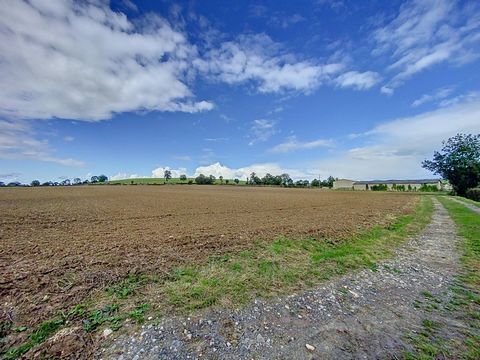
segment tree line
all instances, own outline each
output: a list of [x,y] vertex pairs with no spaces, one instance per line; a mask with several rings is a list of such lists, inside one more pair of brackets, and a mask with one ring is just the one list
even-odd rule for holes
[[5,183],[0,181],[0,187],[6,187],[29,186],[33,187],[48,186],[64,186],[81,185],[101,183],[104,183],[108,181],[108,176],[101,174],[103,175],[95,175],[90,177],[90,179],[86,179],[82,180],[83,179],[77,177],[72,179],[65,179],[59,182],[57,181],[47,181],[42,183],[38,180],[34,180],[29,184],[24,184],[20,182],[16,181]]

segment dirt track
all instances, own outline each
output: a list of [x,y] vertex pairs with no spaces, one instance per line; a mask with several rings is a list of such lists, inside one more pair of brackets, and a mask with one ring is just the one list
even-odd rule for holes
[[269,240],[281,235],[327,237],[337,239],[373,225],[387,222],[395,216],[410,211],[417,198],[409,195],[320,191],[305,189],[257,188],[226,186],[92,186],[88,187],[0,189],[0,289],[2,312],[12,318],[15,324],[31,325],[50,318],[60,310],[65,310],[83,301],[94,291],[131,273],[163,274],[172,268],[192,261],[201,262],[213,255],[250,247],[253,240],[260,238]]
[[[253,358],[258,359],[357,359],[402,358],[403,351],[413,349],[406,335],[422,331],[422,320],[426,319],[439,324],[442,334],[454,347],[446,358],[459,358],[464,337],[463,332],[469,327],[464,323],[465,315],[448,311],[443,307],[452,297],[451,287],[454,283],[454,276],[459,269],[456,228],[445,209],[435,200],[435,212],[431,223],[422,234],[414,238],[397,251],[396,257],[379,265],[377,271],[366,270],[326,284],[318,289],[271,301],[257,301],[248,308],[236,311],[211,310],[191,318],[167,318],[158,325],[145,327],[144,331],[133,336],[125,336],[115,341],[113,345],[97,354],[97,358],[126,359],[155,359],[159,358],[180,359],[188,358],[233,359]],[[306,344],[314,347],[308,350]],[[430,294],[427,299],[424,294]]]

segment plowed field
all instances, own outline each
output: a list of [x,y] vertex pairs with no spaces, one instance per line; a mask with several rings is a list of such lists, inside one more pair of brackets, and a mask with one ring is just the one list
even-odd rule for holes
[[292,237],[310,236],[319,239],[337,239],[377,224],[385,224],[398,215],[410,212],[418,197],[405,194],[325,191],[308,189],[256,188],[228,186],[186,186],[107,186],[0,189],[0,299],[3,317],[7,315],[17,323],[33,325],[87,298],[94,290],[121,279],[132,273],[165,274],[173,268],[187,263],[204,261],[210,256],[249,248],[255,239],[272,240],[281,235]]

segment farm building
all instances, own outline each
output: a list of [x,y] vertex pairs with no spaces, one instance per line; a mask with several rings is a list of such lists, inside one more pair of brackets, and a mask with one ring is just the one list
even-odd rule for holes
[[338,179],[333,182],[333,189],[338,189],[353,190],[353,186],[355,182],[354,180],[344,179]]
[[440,179],[426,179],[404,180],[384,180],[362,181],[357,181],[345,179],[341,179],[334,182],[333,187],[335,189],[363,190],[371,190],[375,186],[384,186],[388,190],[395,190],[398,188],[408,191],[409,190],[415,191],[426,185],[431,186],[435,186],[439,190],[443,190],[444,186]]

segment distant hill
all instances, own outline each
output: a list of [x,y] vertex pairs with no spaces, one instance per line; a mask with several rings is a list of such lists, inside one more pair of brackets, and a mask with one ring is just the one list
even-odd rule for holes
[[[134,178],[130,179],[112,180],[107,182],[107,184],[114,185],[153,185],[176,184],[188,184],[190,180],[195,184],[195,178],[187,178],[187,180],[181,180],[178,178],[172,178],[167,181],[163,178]],[[223,179],[223,185],[227,184],[227,180],[228,180],[228,185],[236,185],[233,179],[228,179]],[[246,181],[241,179],[238,185],[245,185]],[[220,180],[216,178],[215,184],[222,184]]]

